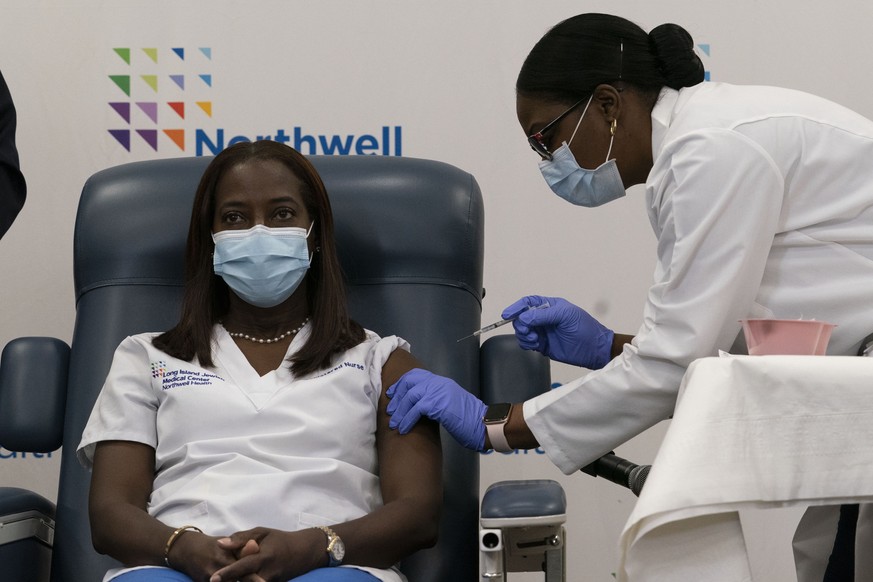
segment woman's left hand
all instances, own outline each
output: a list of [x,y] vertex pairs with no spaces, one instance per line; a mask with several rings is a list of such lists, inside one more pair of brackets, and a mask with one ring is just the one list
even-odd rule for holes
[[294,532],[259,527],[237,533],[217,541],[221,547],[234,553],[239,558],[236,562],[219,570],[212,575],[209,582],[227,582],[239,580],[243,582],[285,582],[316,568],[327,565],[326,537],[320,530],[312,528]]

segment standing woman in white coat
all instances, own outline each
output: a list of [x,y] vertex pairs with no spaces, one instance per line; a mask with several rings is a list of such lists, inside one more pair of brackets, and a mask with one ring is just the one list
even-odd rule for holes
[[[812,318],[837,323],[827,353],[853,356],[873,323],[873,122],[826,99],[791,90],[707,82],[691,37],[680,25],[664,24],[647,33],[635,24],[611,15],[582,14],[555,25],[530,51],[517,80],[517,115],[524,134],[538,157],[543,176],[555,194],[578,206],[595,207],[623,196],[630,186],[645,184],[646,207],[658,241],[654,279],[643,308],[643,323],[634,337],[616,334],[566,299],[528,295],[504,310],[503,317],[512,317],[525,307],[548,303],[550,307],[522,312],[513,324],[520,346],[594,371],[555,390],[521,404],[488,407],[452,381],[415,369],[389,389],[391,426],[404,432],[423,415],[440,421],[462,444],[477,450],[541,447],[564,473],[572,473],[672,414],[681,379],[690,362],[722,351],[742,351],[739,319],[751,317]],[[613,241],[592,241],[588,252]],[[583,256],[570,250],[567,258]]]

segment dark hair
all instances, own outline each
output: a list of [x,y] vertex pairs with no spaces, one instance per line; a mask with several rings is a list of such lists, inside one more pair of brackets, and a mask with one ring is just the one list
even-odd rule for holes
[[704,80],[703,64],[695,53],[692,37],[680,26],[673,24],[662,24],[648,34],[640,27],[626,19],[611,15],[591,13],[578,15],[563,21],[552,28],[533,46],[520,71],[516,86],[518,94],[569,103],[585,98],[600,84],[622,81],[655,98],[662,87],[666,86],[674,89],[696,85]]
[[211,338],[213,325],[221,320],[228,308],[230,291],[223,279],[213,273],[212,256],[214,245],[211,234],[215,209],[215,190],[222,176],[229,169],[254,160],[263,161],[272,160],[284,164],[304,185],[302,194],[307,210],[315,222],[312,230],[318,250],[314,255],[307,276],[307,301],[312,323],[312,331],[304,346],[291,358],[293,373],[303,375],[328,366],[333,355],[356,345],[365,339],[363,328],[349,318],[341,268],[336,251],[333,217],[326,189],[314,166],[301,154],[288,146],[272,141],[262,140],[235,144],[217,154],[204,172],[195,194],[186,248],[186,279],[180,320],[174,328],[154,338],[153,344],[170,355],[188,361],[196,355],[202,366],[212,366]]

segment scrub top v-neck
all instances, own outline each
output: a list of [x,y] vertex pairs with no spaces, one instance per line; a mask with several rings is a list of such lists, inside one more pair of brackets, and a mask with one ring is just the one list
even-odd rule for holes
[[[127,337],[115,352],[110,372],[87,425],[77,453],[84,466],[90,467],[96,442],[122,439],[142,443],[155,448],[156,472],[148,512],[168,525],[193,524],[211,535],[224,535],[258,526],[294,531],[314,526],[341,523],[364,516],[382,505],[375,440],[377,404],[382,391],[381,368],[395,349],[409,349],[407,342],[395,336],[383,338],[368,330],[364,342],[334,357],[329,367],[302,377],[294,377],[287,358],[301,348],[309,336],[309,323],[292,341],[281,366],[261,377],[221,325],[213,329],[213,367],[203,367],[196,359],[188,362],[174,358],[152,346],[153,333]],[[384,580],[400,580],[393,570],[367,570]]]
[[268,402],[272,395],[281,390],[289,387],[294,382],[294,377],[287,363],[289,356],[298,350],[308,339],[311,325],[307,323],[295,336],[290,343],[283,359],[284,364],[262,376],[251,365],[235,341],[222,326],[216,326],[214,333],[214,341],[216,345],[214,356],[226,371],[230,381],[244,394],[255,408],[259,410]]

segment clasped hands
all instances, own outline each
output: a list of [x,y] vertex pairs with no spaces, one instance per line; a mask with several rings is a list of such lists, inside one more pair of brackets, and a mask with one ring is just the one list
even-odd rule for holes
[[326,543],[324,534],[318,529],[307,529],[294,532],[260,527],[238,532],[226,537],[216,537],[192,532],[184,535],[171,551],[170,562],[174,567],[185,572],[196,582],[285,582],[308,571],[327,565]]

